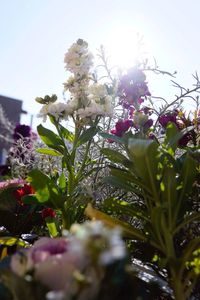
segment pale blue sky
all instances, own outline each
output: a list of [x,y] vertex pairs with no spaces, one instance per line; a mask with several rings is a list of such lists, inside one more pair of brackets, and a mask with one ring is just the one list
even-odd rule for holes
[[[24,100],[23,108],[30,113],[36,114],[41,107],[34,102],[35,97],[55,93],[62,97],[62,84],[66,78],[63,61],[64,53],[77,38],[82,38],[88,41],[91,49],[95,50],[101,44],[108,45],[116,35],[119,43],[123,39],[125,53],[132,41],[131,30],[136,30],[143,34],[149,49],[156,58],[160,67],[166,70],[175,70],[179,72],[178,78],[181,83],[190,86],[191,82],[191,75],[196,70],[200,72],[200,44],[199,39],[200,17],[200,0],[170,0],[166,1],[152,0],[81,0],[0,0],[0,94]],[[21,120],[27,124],[30,120],[30,115]],[[156,87],[152,82],[153,91],[156,95]],[[39,119],[35,119],[34,126],[39,123]],[[116,40],[112,43],[117,45]]]

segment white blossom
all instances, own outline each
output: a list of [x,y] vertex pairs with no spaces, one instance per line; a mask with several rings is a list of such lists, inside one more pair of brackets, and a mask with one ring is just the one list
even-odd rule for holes
[[95,83],[91,85],[90,84],[89,91],[90,94],[89,97],[90,98],[96,102],[98,103],[103,99],[108,96],[107,90],[105,86],[106,85],[100,84]]
[[80,39],[75,43],[73,44],[65,55],[64,61],[66,64],[65,68],[71,72],[79,76],[82,76],[88,73],[93,63],[92,62],[93,56],[88,50],[88,44],[84,41]]
[[38,115],[38,117],[42,117],[44,123],[46,120],[48,115],[51,115],[55,117],[57,119],[55,120],[62,119],[67,119],[69,115],[71,115],[73,112],[73,108],[67,103],[55,102],[57,103],[50,103],[46,105],[43,105],[43,106],[40,111]]

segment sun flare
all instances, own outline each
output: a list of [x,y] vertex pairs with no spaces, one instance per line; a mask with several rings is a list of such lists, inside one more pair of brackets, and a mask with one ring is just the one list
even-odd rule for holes
[[117,66],[121,68],[127,68],[133,66],[137,61],[141,59],[144,50],[146,50],[146,45],[144,44],[143,35],[140,30],[134,27],[123,25],[125,26],[116,27],[116,26],[112,28],[107,32],[105,42],[104,44],[106,53],[110,58],[111,64]]

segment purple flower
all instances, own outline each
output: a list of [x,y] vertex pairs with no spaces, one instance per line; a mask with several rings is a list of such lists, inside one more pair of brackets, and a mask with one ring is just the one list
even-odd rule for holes
[[192,140],[192,137],[190,133],[186,133],[178,142],[178,145],[181,147],[185,147],[188,143],[188,142]]
[[[191,125],[191,121],[185,117],[185,116],[182,112],[177,110],[173,110],[171,113],[167,113],[163,115],[160,116],[158,120],[162,127],[166,128],[169,122],[170,122],[174,123],[179,131],[183,130],[182,129],[186,128]],[[178,142],[178,145],[181,147],[185,147],[188,143],[190,141],[193,139],[192,133],[191,132],[187,132]]]
[[171,122],[177,125],[177,121],[176,119],[177,115],[175,114],[163,114],[165,115],[161,115],[158,120],[161,125],[162,126],[166,128],[169,122]]
[[149,137],[148,135],[149,139],[156,140],[156,136],[152,133],[149,133]]
[[153,124],[153,120],[152,119],[148,119],[146,123],[145,122],[144,127],[145,129],[149,129]]
[[135,68],[129,70],[127,74],[121,77],[118,89],[118,91],[121,102],[124,107],[123,103],[125,102],[125,106],[127,106],[127,103],[136,107],[137,108],[143,102],[146,97],[151,95],[148,88],[146,81],[145,83],[146,77],[142,70]]
[[27,125],[25,125],[17,124],[14,130],[14,132],[13,137],[15,141],[21,138],[27,138],[31,137],[31,127]]

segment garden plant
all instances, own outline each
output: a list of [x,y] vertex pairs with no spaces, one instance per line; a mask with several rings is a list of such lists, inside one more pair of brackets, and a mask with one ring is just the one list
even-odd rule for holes
[[[64,300],[151,299],[171,299],[182,300],[200,298],[200,208],[199,204],[200,186],[200,117],[199,99],[200,83],[197,73],[193,76],[195,81],[192,89],[185,88],[175,82],[175,74],[163,71],[156,66],[150,67],[147,60],[139,60],[132,68],[125,70],[111,69],[103,47],[98,51],[99,64],[94,68],[94,57],[89,50],[87,42],[79,38],[68,50],[64,59],[65,67],[69,75],[64,85],[64,98],[61,103],[54,94],[35,98],[42,105],[38,115],[43,122],[50,121],[54,129],[50,130],[41,123],[37,128],[37,136],[27,125],[18,125],[15,129],[12,146],[7,159],[7,176],[4,170],[0,184],[0,249],[1,253],[0,272],[0,299],[29,300],[50,299]],[[147,80],[151,73],[170,77],[179,94],[171,100],[151,94],[151,84]],[[195,107],[191,112],[187,108],[187,100]]]

